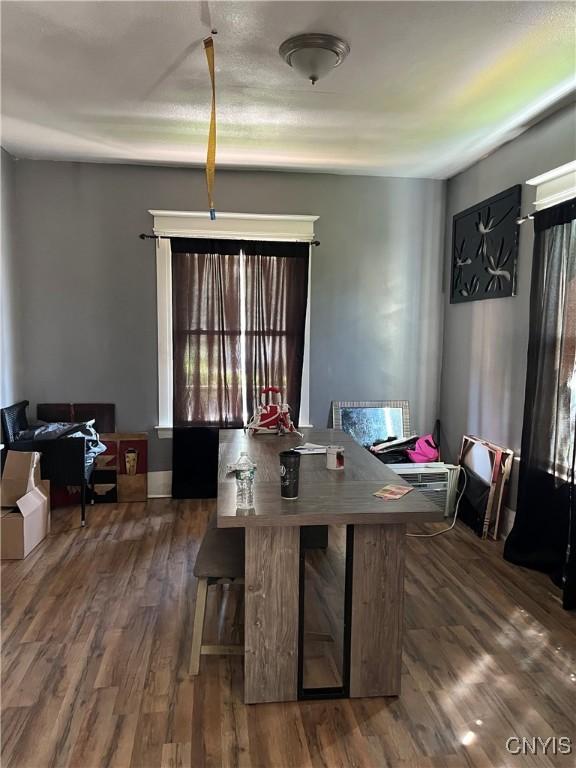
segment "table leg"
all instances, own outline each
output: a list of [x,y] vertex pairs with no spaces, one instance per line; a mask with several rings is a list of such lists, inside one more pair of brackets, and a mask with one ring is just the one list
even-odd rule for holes
[[354,531],[350,673],[350,697],[386,696],[399,695],[402,663],[402,640],[404,617],[404,574],[406,525],[402,524],[389,525],[356,525]]
[[284,527],[246,527],[245,575],[245,703],[289,701],[297,700],[299,577],[300,528],[296,526]]

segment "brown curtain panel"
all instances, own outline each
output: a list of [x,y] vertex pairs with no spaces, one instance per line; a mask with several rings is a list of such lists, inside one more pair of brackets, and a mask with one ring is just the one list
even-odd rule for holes
[[240,351],[240,249],[242,244],[235,241],[173,238],[171,242],[172,251],[174,392],[173,411],[174,425],[214,425],[228,427],[242,426],[242,379]]
[[250,418],[260,398],[260,389],[266,386],[277,386],[281,388],[284,397],[291,407],[292,419],[298,425],[301,389],[308,282],[309,245],[304,243],[279,243],[252,242],[243,244],[246,288],[246,333],[245,342],[247,410]]

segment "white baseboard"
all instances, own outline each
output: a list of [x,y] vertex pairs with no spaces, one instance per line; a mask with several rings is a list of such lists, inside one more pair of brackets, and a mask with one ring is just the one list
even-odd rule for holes
[[172,471],[160,471],[148,472],[148,498],[162,498],[171,497]]

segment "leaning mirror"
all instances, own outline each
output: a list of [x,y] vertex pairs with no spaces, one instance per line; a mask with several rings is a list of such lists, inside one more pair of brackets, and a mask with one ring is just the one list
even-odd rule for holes
[[390,400],[386,401],[332,401],[332,421],[334,429],[341,429],[350,435],[359,443],[366,446],[371,445],[376,441],[392,438],[402,439],[411,435],[409,402],[405,400]]

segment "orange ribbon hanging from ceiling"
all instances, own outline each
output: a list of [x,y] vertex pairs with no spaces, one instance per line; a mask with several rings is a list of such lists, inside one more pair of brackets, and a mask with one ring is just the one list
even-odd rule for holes
[[206,176],[210,216],[211,220],[215,220],[216,216],[213,198],[213,194],[215,171],[216,141],[216,105],[215,82],[214,55],[214,45],[212,37],[206,37],[203,42],[210,75],[212,92],[211,113],[208,142],[206,165]]

